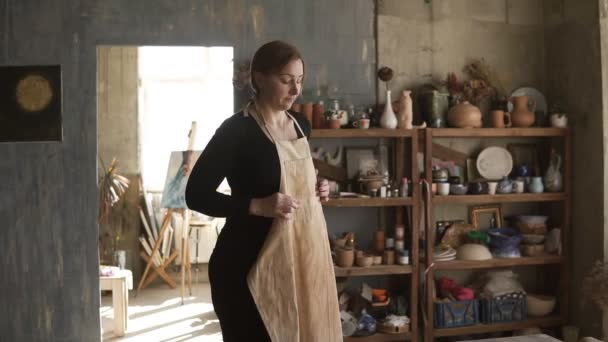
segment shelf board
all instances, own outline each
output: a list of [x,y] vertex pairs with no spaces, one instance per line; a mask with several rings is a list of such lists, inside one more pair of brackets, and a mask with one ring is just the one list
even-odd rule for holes
[[408,333],[391,334],[377,333],[369,336],[363,337],[344,337],[344,342],[391,342],[395,341],[411,340],[411,333],[407,332]]
[[444,196],[440,195],[434,195],[432,200],[434,204],[455,203],[497,203],[520,202],[541,202],[562,201],[567,199],[568,197],[565,193],[561,192],[557,193],[538,193],[507,194],[485,195],[448,195]]
[[359,267],[355,266],[351,267],[342,267],[334,266],[335,275],[338,277],[361,276],[380,275],[407,274],[412,274],[412,265],[375,265],[377,266],[363,267]]
[[397,197],[393,198],[331,198],[327,201],[322,203],[323,206],[332,207],[374,207],[397,206],[409,206],[413,205],[413,201],[411,197]]
[[345,128],[343,129],[313,129],[311,133],[311,138],[384,138],[407,137],[411,137],[413,130],[397,129],[383,129],[379,128],[361,129],[351,129]]
[[465,138],[490,137],[562,137],[568,135],[568,128],[538,127],[533,128],[444,128],[430,129],[431,133],[434,137],[461,137]]
[[495,332],[515,330],[537,326],[542,327],[558,326],[562,324],[562,320],[560,316],[554,316],[531,318],[523,321],[506,323],[486,324],[479,324],[471,326],[452,328],[434,329],[434,337],[451,336]]
[[498,268],[503,267],[538,265],[557,264],[563,263],[563,257],[555,255],[545,255],[547,256],[511,258],[499,258],[481,261],[465,260],[442,261],[434,262],[433,269],[436,270],[448,270],[471,269]]

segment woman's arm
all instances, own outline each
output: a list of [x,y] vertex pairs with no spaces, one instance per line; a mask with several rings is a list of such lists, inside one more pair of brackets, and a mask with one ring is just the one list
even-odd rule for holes
[[194,166],[190,175],[186,189],[186,201],[189,208],[213,217],[223,217],[248,214],[251,198],[239,197],[223,194],[215,190],[238,162],[238,140],[240,135],[234,121],[235,117],[225,121],[217,130]]

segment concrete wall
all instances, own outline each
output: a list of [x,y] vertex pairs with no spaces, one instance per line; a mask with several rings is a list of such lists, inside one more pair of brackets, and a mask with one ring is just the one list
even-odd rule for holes
[[142,263],[139,254],[139,243],[138,238],[141,231],[141,226],[138,208],[140,201],[139,187],[140,175],[139,137],[138,126],[138,62],[137,47],[108,47],[104,46],[97,49],[97,82],[98,156],[107,166],[114,157],[118,160],[119,173],[127,177],[130,181],[129,189],[121,201],[115,204],[106,221],[99,227],[100,261],[105,264],[113,264],[113,252],[118,249],[127,250],[127,268],[133,271],[135,281],[138,281],[143,270]]
[[604,259],[605,213],[606,208],[605,193],[605,186],[607,179],[605,175],[605,119],[602,98],[602,63],[600,41],[598,1],[545,1],[547,91],[549,99],[562,99],[569,113],[573,136],[573,213],[572,240],[569,244],[572,258],[570,320],[581,327],[583,335],[601,336],[601,313],[588,304],[583,308],[581,294],[579,290],[582,278],[596,260]]
[[382,0],[378,9],[378,64],[392,67],[397,75],[391,85],[393,92],[408,88],[414,88],[432,80],[445,79],[447,72],[455,72],[461,77],[463,67],[473,59],[483,58],[497,70],[504,86],[509,93],[514,88],[524,85],[534,86],[543,91],[545,87],[543,10],[541,0],[433,0],[428,4],[424,1]]
[[98,128],[97,132],[98,146],[98,155],[107,165],[114,157],[118,160],[121,172],[128,174],[136,174],[140,172],[138,137],[138,78],[137,47],[108,47],[102,46],[97,51],[97,110]]
[[120,1],[73,1],[46,2],[33,0],[6,1],[0,2],[0,64],[61,64],[63,75],[63,105],[64,139],[62,143],[0,144],[0,215],[4,223],[0,236],[0,289],[2,305],[0,312],[0,336],[9,341],[91,341],[100,340],[99,318],[97,198],[96,182],[97,178],[96,47],[100,45],[175,45],[234,46],[237,60],[248,58],[261,43],[278,38],[289,39],[302,49],[311,75],[320,75],[307,81],[307,88],[315,88],[331,81],[353,97],[353,102],[368,103],[375,100],[373,9],[373,0],[350,0],[285,2],[272,0],[226,0]]

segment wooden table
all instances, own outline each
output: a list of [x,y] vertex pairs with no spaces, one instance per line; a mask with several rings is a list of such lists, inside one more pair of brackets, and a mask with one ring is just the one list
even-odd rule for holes
[[129,295],[128,290],[133,290],[133,282],[131,270],[120,270],[118,273],[112,276],[100,276],[100,290],[112,290],[112,296],[114,315],[114,332],[116,336],[124,336],[126,329],[127,331],[128,315],[128,297]]
[[473,342],[471,341],[480,342],[563,342],[550,336],[543,334],[536,334],[534,335],[516,336],[512,337],[498,338],[489,339],[473,340],[461,341],[464,342]]

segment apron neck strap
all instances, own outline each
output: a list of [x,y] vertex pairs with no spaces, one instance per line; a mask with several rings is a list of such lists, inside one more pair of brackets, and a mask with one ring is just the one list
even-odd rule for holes
[[[263,115],[259,110],[256,102],[253,100],[246,105],[246,107],[244,111],[244,115],[247,116],[251,115],[271,141],[276,144],[278,140],[272,133],[270,129],[268,129],[265,119]],[[294,121],[298,130],[303,137],[306,137],[299,123],[288,111],[284,112]],[[253,103],[253,111],[249,110]]]

